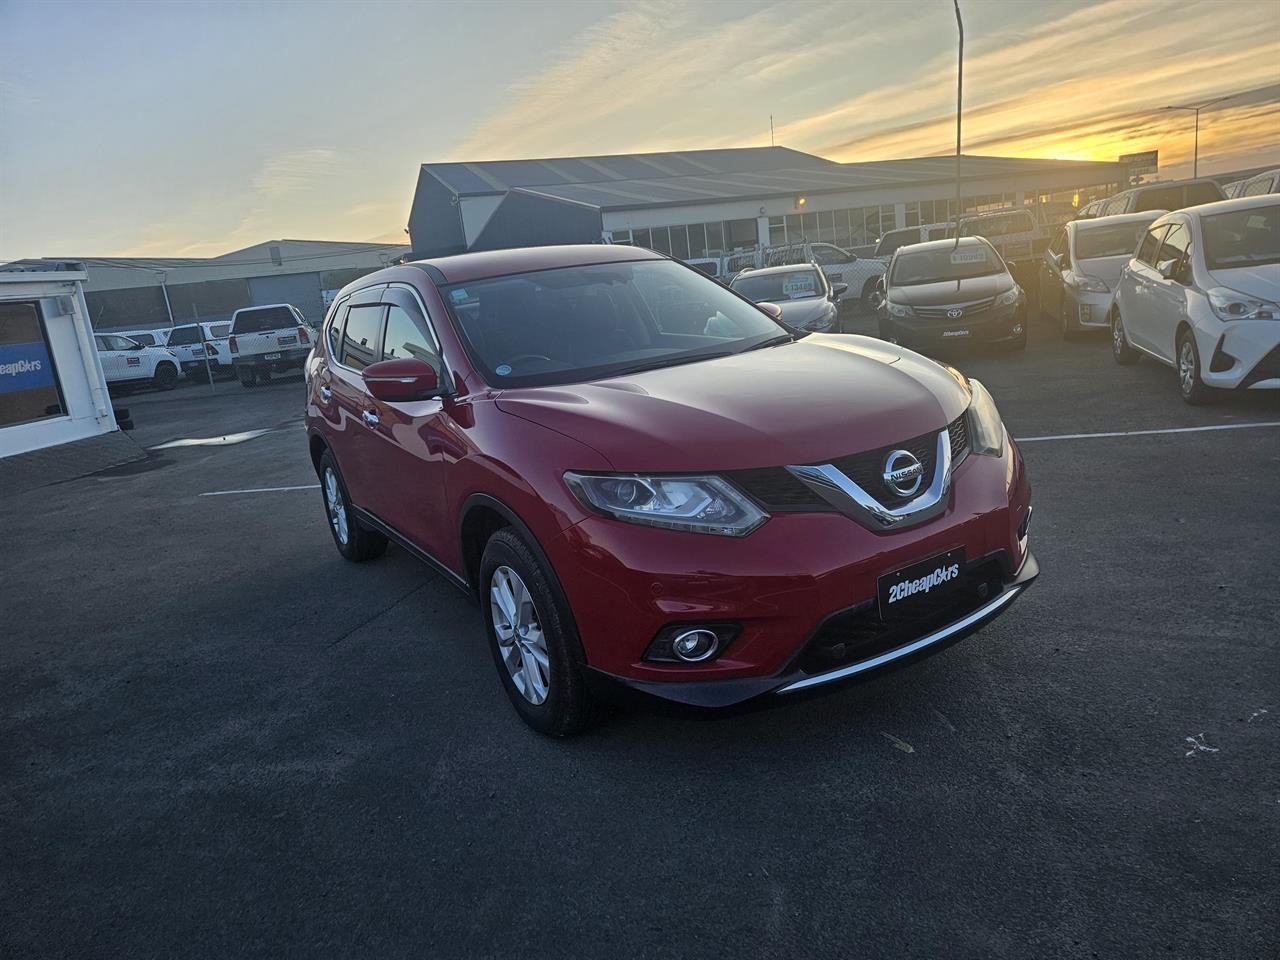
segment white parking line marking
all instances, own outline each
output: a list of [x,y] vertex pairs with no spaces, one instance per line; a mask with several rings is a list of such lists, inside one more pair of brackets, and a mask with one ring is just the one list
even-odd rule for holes
[[1107,438],[1212,431],[1272,427],[1280,427],[1279,421],[1228,424],[1192,427],[1110,432],[1087,433],[1018,438],[1014,439],[1019,444],[1033,442],[1078,439]]
[[308,490],[320,489],[320,484],[305,485],[229,490],[205,492],[198,495],[203,497],[229,495]]
[[150,447],[149,450],[159,450],[178,447],[216,445],[232,445],[250,440],[274,431],[277,428],[267,428],[207,438],[186,438],[174,440]]

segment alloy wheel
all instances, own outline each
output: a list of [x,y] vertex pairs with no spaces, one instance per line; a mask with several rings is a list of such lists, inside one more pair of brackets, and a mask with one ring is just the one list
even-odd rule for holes
[[527,701],[535,705],[543,703],[548,696],[550,684],[550,667],[547,646],[536,608],[529,590],[517,572],[504,564],[494,571],[490,585],[490,603],[491,617],[503,662],[515,687]]
[[345,504],[337,476],[332,468],[326,468],[324,476],[324,490],[326,503],[330,524],[339,542],[344,545],[348,543],[349,531],[348,520],[345,508]]
[[1197,376],[1195,352],[1191,342],[1189,338],[1183,340],[1180,348],[1178,368],[1181,389],[1184,395],[1189,395],[1194,390]]
[[1120,315],[1117,311],[1114,315],[1112,326],[1112,330],[1113,352],[1117,355],[1121,355],[1125,347],[1123,327]]

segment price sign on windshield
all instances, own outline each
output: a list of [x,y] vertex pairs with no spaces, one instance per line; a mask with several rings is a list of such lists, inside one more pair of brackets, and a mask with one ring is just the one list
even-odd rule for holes
[[950,263],[956,265],[979,263],[984,263],[986,259],[985,252],[981,247],[973,247],[954,251],[950,256]]

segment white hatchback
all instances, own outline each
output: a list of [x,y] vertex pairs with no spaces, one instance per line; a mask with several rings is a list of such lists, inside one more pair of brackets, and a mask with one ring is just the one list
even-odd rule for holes
[[1206,401],[1211,389],[1280,389],[1280,197],[1272,195],[1220,201],[1166,214],[1152,224],[1119,280],[1111,313],[1113,355],[1117,363],[1131,364],[1144,354],[1177,369],[1180,394],[1191,405]]

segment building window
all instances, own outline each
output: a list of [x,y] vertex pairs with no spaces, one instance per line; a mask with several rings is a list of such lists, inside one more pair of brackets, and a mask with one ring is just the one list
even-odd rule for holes
[[631,230],[611,230],[612,243],[622,245],[631,245],[633,242]]
[[690,247],[687,229],[684,225],[670,227],[671,243],[671,254],[678,259],[684,260],[690,258]]
[[725,222],[725,230],[727,234],[727,244],[731,249],[746,248],[753,248],[758,246],[758,236],[757,223],[755,219],[739,219]]
[[787,243],[786,221],[784,217],[774,217],[769,219],[769,242],[771,246],[781,245]]
[[708,251],[723,251],[724,247],[724,234],[722,222],[717,221],[706,223],[707,241]]
[[658,252],[669,255],[671,251],[670,231],[668,227],[661,227],[651,229],[651,248]]
[[66,415],[66,410],[46,331],[36,303],[30,302],[0,303],[0,427]]
[[688,240],[691,257],[696,258],[706,257],[708,249],[705,224],[698,223],[688,225]]
[[652,249],[651,232],[647,229],[638,229],[632,231],[633,243],[636,246]]

